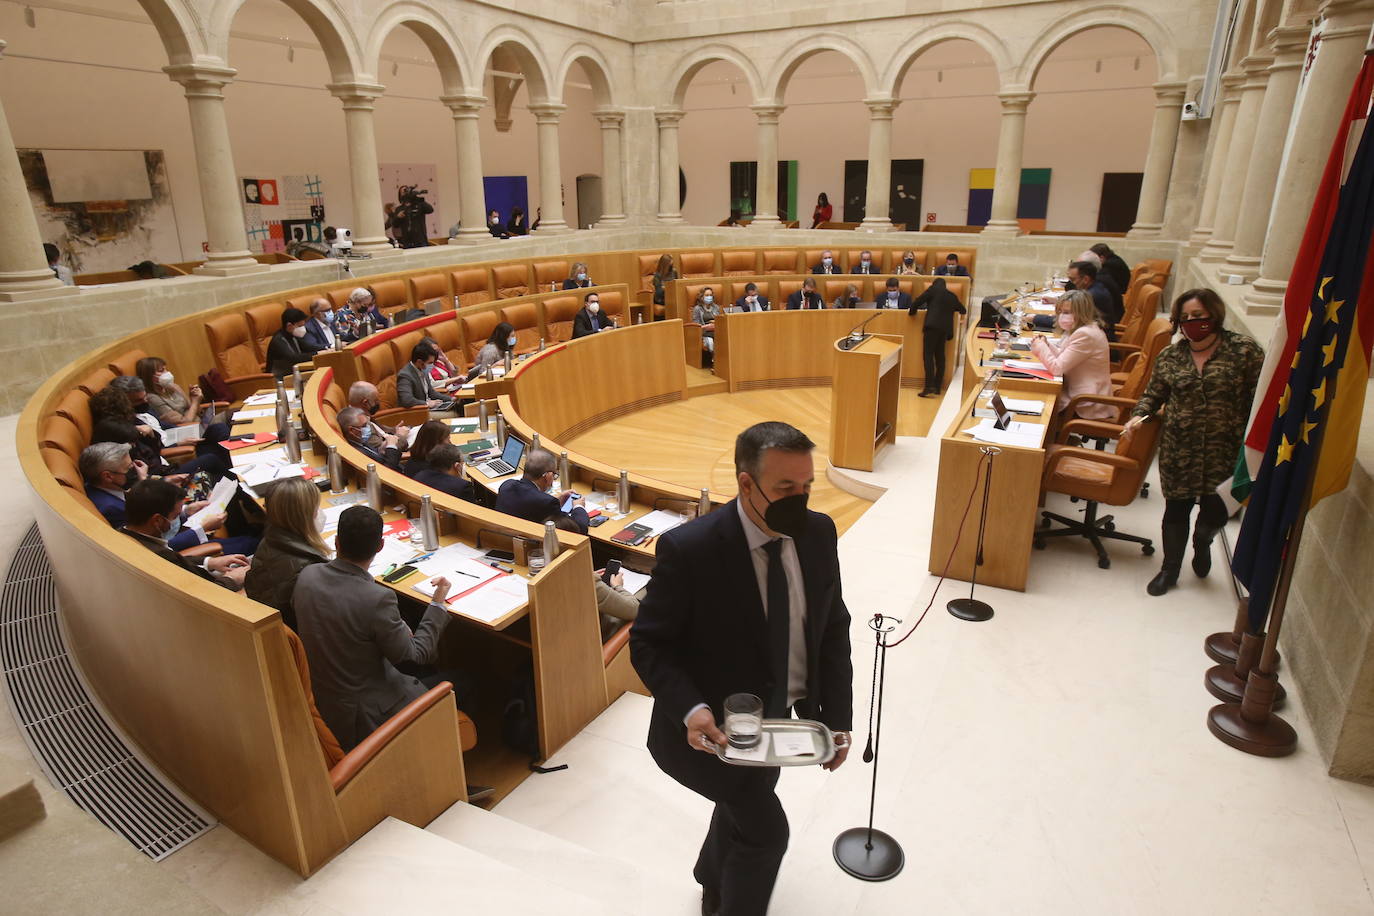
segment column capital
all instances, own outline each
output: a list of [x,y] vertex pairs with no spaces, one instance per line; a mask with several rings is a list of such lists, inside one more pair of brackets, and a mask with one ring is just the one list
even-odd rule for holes
[[1270,31],[1266,37],[1274,56],[1274,63],[1270,66],[1270,71],[1302,65],[1311,35],[1311,29],[1306,26],[1280,26]]
[[1024,114],[1035,96],[1035,92],[1020,90],[1013,91],[999,92],[997,97],[1005,113],[1010,112]]
[[213,97],[222,98],[223,87],[233,81],[237,74],[237,70],[226,66],[187,64],[164,66],[163,71],[169,78],[183,86],[188,97]]
[[345,110],[372,110],[376,99],[384,95],[385,87],[379,84],[367,83],[355,81],[354,82],[326,84],[326,88],[331,94],[342,102]]
[[626,113],[623,109],[605,108],[593,109],[591,113],[602,129],[617,129],[622,126],[626,117]]
[[881,98],[870,98],[862,100],[869,110],[871,120],[888,120],[892,119],[895,109],[899,105],[901,100],[887,97]]
[[1240,64],[1245,80],[1243,88],[1247,89],[1262,87],[1267,81],[1269,68],[1274,59],[1268,55],[1254,54],[1243,58]]
[[439,101],[449,108],[455,118],[464,117],[477,117],[480,111],[488,102],[487,98],[480,95],[457,94],[453,95],[440,96]]
[[1317,18],[1323,21],[1320,30],[1320,38],[1341,37],[1352,35],[1363,36],[1369,34],[1369,22],[1372,10],[1368,0],[1326,0],[1318,8]]
[[1152,85],[1155,95],[1155,107],[1181,107],[1185,97],[1188,83],[1180,81],[1174,82],[1158,82]]
[[655,120],[660,128],[676,126],[686,114],[685,110],[679,109],[656,109],[654,113]]
[[550,102],[530,103],[527,108],[535,117],[537,124],[558,124],[562,114],[567,108],[565,104]]
[[757,120],[760,125],[776,125],[780,117],[781,113],[785,110],[785,106],[776,104],[759,104],[750,106]]

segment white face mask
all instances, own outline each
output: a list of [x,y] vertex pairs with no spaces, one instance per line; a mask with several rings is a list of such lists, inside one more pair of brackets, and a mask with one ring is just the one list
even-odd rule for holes
[[331,309],[323,312],[320,317],[323,322],[328,323],[333,322],[335,314],[333,310]]
[[713,295],[703,295],[703,301],[705,304],[709,304],[713,303],[714,299]]
[[169,387],[173,384],[174,378],[173,374],[169,371],[163,371],[158,377],[158,383],[165,387]]
[[1076,321],[1074,314],[1066,312],[1058,315],[1058,323],[1061,328],[1067,331],[1073,331]]
[[599,302],[593,302],[588,304],[588,309],[593,315],[599,312]]
[[513,347],[517,344],[517,337],[514,335],[510,335],[507,339],[508,346]]
[[867,259],[862,259],[861,264],[866,270],[871,266],[871,260]]
[[588,276],[586,273],[577,273],[577,280],[584,282],[587,280]]
[[302,338],[305,336],[306,330],[303,325],[292,329],[291,334],[297,338]]
[[314,518],[315,527],[317,532],[322,532],[326,524],[327,518],[325,511],[321,509],[317,511],[317,512]]
[[822,260],[822,264],[828,267],[832,264],[832,258],[828,257],[824,257]]
[[893,290],[889,290],[888,294],[890,299],[894,301],[898,299],[900,291],[898,288]]

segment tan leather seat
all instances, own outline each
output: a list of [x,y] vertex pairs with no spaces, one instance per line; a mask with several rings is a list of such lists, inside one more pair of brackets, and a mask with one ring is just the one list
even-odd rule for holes
[[1137,352],[1127,354],[1122,361],[1120,369],[1110,374],[1115,394],[1121,397],[1138,398],[1143,391],[1158,355],[1171,341],[1173,334],[1172,325],[1168,318],[1156,317],[1148,326],[1142,346]]
[[394,365],[399,368],[409,362],[412,349],[426,336],[422,330],[416,329],[400,335],[387,341],[387,345],[391,348]]
[[59,402],[56,410],[57,414],[72,422],[77,428],[80,434],[83,445],[91,440],[93,425],[93,420],[89,404],[89,397],[83,392],[76,390],[68,393]]
[[232,313],[218,316],[204,323],[208,343],[216,366],[227,384],[234,389],[236,397],[242,397],[245,393],[265,384],[270,384],[271,375],[262,371],[262,363],[259,359],[246,317],[240,313]]
[[54,414],[44,420],[40,434],[40,446],[47,448],[54,448],[66,453],[73,461],[78,460],[82,450],[89,442],[88,437],[82,435],[81,431],[73,421],[60,414]]
[[549,344],[563,343],[571,339],[575,316],[582,307],[582,300],[576,296],[564,296],[544,300],[545,325]]
[[359,354],[359,368],[361,378],[374,384],[377,388],[381,411],[396,410],[398,406],[395,374],[397,369],[393,351],[389,346],[375,346]]
[[539,292],[551,291],[555,288],[561,288],[563,281],[569,277],[570,269],[568,260],[541,260],[533,262],[532,266],[535,282],[535,290]]
[[391,319],[396,313],[410,308],[409,286],[404,277],[372,281],[369,285],[373,291],[378,307],[387,318]]
[[756,274],[758,270],[758,252],[750,250],[726,250],[721,252],[721,276],[747,276]]
[[78,388],[89,396],[97,393],[104,388],[118,375],[126,374],[121,372],[113,371],[108,367],[93,370],[78,384]]
[[619,326],[624,326],[627,322],[626,303],[620,291],[610,290],[599,294],[599,302],[603,313],[613,318]]
[[492,268],[493,284],[496,289],[496,299],[505,299],[516,298],[527,295],[529,291],[529,274],[527,266],[522,263],[512,265],[503,265]]
[[863,250],[869,250],[874,269],[880,273],[888,272],[887,267],[890,258],[886,249],[849,249],[844,252],[844,270],[849,273],[857,273]]
[[[855,281],[827,279],[823,281],[823,288],[819,290],[828,306],[832,305],[836,299],[842,296],[850,284]],[[863,300],[863,282],[853,283],[858,289],[857,295]]]
[[427,326],[425,330],[443,351],[448,359],[458,368],[464,368],[464,355],[461,348],[458,322],[454,320],[446,320],[435,324]]
[[259,367],[265,367],[268,347],[272,336],[281,329],[283,312],[289,307],[278,301],[273,301],[252,306],[246,309],[244,313],[253,339],[254,349]]
[[[765,274],[791,274],[803,272],[798,263],[799,255],[796,249],[774,249],[761,252],[762,272]],[[804,270],[810,270],[809,264]]]
[[441,299],[441,309],[453,309],[453,298],[450,289],[450,277],[442,271],[411,277],[409,281],[411,296],[416,308],[427,310],[430,303]]
[[120,354],[111,360],[107,368],[116,375],[133,376],[137,374],[136,368],[139,361],[146,358],[148,354],[144,350],[135,348]]
[[483,267],[475,267],[450,272],[450,278],[454,295],[458,302],[459,307],[467,307],[493,301],[494,297],[492,290],[491,277],[487,269]]
[[677,258],[680,277],[687,279],[717,276],[716,267],[716,255],[714,251],[681,252]]
[[474,365],[478,353],[487,340],[500,319],[498,311],[494,309],[470,315],[460,315],[459,320],[465,347],[465,361],[468,366]]
[[77,461],[61,449],[40,447],[40,452],[47,467],[59,484],[84,496],[84,485],[79,472]]
[[530,302],[523,302],[502,308],[499,313],[502,321],[509,323],[515,330],[517,341],[515,351],[519,355],[537,350],[541,334],[537,304]]
[[638,259],[639,292],[645,292],[652,293],[653,289],[652,277],[662,253],[655,254],[639,254]]
[[938,248],[930,250],[928,261],[929,272],[933,273],[935,268],[944,265],[947,255],[951,253],[958,255],[960,265],[966,268],[970,276],[976,276],[976,268],[977,249],[970,247],[951,247],[947,248]]

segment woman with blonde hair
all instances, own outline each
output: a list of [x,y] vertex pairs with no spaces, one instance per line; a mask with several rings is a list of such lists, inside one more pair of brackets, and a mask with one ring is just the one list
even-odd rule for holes
[[589,274],[586,262],[577,262],[572,265],[570,276],[563,282],[562,289],[567,290],[589,287],[595,285]]
[[712,287],[706,286],[699,292],[693,306],[692,313],[692,321],[701,326],[703,351],[707,354],[714,354],[714,339],[715,321],[721,312],[720,306],[715,301]]
[[900,275],[916,275],[920,273],[920,266],[916,262],[915,253],[912,249],[904,252],[895,270],[895,274]]
[[303,478],[290,478],[277,483],[266,497],[266,528],[244,581],[244,592],[248,597],[279,610],[285,623],[294,630],[296,625],[292,599],[298,576],[307,566],[328,561],[330,553],[320,532],[323,522],[319,489]]
[[[1061,333],[1057,339],[1037,336],[1032,340],[1031,349],[1034,356],[1056,375],[1062,376],[1064,380],[1056,405],[1062,421],[1074,418],[1063,414],[1073,398],[1081,395],[1112,396],[1107,337],[1099,324],[1097,310],[1091,295],[1084,290],[1071,290],[1061,297],[1056,306],[1056,324]],[[1118,409],[1111,405],[1085,403],[1075,407],[1074,416],[1086,419],[1117,420]]]
[[656,308],[664,306],[666,295],[666,284],[671,281],[680,278],[674,265],[672,255],[664,252],[659,259],[652,275],[653,293],[652,303]]

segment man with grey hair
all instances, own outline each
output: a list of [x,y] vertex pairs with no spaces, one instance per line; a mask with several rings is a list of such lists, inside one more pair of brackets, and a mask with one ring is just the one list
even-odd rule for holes
[[[373,384],[364,380],[353,382],[348,391],[348,406],[358,408],[366,412],[372,418],[380,408],[380,396],[377,387]],[[399,424],[393,428],[380,423],[373,419],[374,434],[379,433],[396,436],[400,442],[408,442],[410,427],[405,424]]]
[[[131,446],[127,443],[101,442],[90,445],[82,450],[78,463],[86,495],[112,528],[119,529],[126,524],[126,491],[140,480],[147,479],[148,471],[146,464],[131,457]],[[169,540],[169,548],[178,551],[209,541],[205,531],[215,531],[225,522],[224,514],[213,514],[196,525],[182,524],[179,529]],[[192,515],[205,505],[201,503],[187,506],[188,513]]]
[[764,914],[790,835],[785,812],[775,792],[779,768],[730,766],[717,757],[728,741],[720,728],[726,696],[742,693],[761,698],[765,718],[790,718],[794,709],[803,718],[818,720],[836,732],[837,754],[824,767],[836,770],[847,756],[852,713],[852,675],[848,612],[842,599],[836,528],[831,518],[806,508],[814,475],[813,442],[801,431],[785,423],[765,422],[748,428],[736,438],[735,461],[738,495],[730,504],[664,534],[656,546],[656,565],[630,637],[632,664],[654,698],[647,746],[659,767],[673,779],[716,804],[693,874],[703,888],[702,913]]
[[309,310],[310,317],[305,326],[306,330],[303,341],[317,351],[333,350],[338,348],[340,343],[335,326],[335,315],[332,302],[323,296],[312,300]]
[[401,470],[401,450],[397,436],[376,430],[368,414],[357,407],[346,407],[338,413],[337,419],[338,427],[348,443],[376,463],[384,465],[395,470]]
[[[589,516],[574,491],[566,489],[556,494],[550,492],[557,475],[557,459],[551,451],[541,448],[529,450],[525,459],[524,473],[520,478],[507,480],[500,485],[495,503],[497,511],[538,523],[566,518],[574,523],[579,533],[586,534],[589,529]],[[573,501],[566,512],[563,507],[571,497]]]
[[347,306],[341,314],[335,316],[336,331],[340,339],[347,344],[353,342],[368,334],[367,327],[369,320],[373,331],[389,327],[389,322],[377,306],[373,292],[367,287],[354,288],[348,299]]

